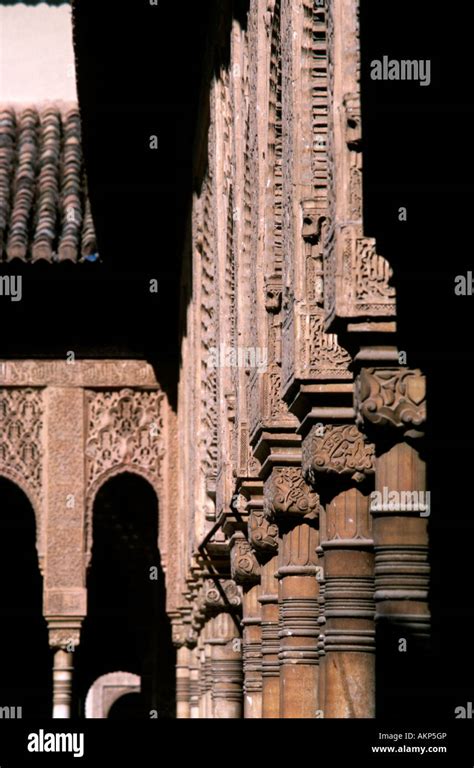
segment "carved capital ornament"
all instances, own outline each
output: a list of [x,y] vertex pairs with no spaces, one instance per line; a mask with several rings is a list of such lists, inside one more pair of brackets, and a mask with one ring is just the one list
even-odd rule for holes
[[284,515],[298,515],[308,519],[316,519],[320,510],[319,496],[309,487],[304,478],[300,467],[275,467],[265,483],[264,490],[265,496],[275,516]]
[[368,442],[356,426],[352,425],[326,425],[323,436],[321,436],[319,427],[314,426],[303,442],[303,474],[310,484],[316,484],[318,474],[331,474],[349,477],[356,482],[361,482],[366,474],[374,472],[374,445]]

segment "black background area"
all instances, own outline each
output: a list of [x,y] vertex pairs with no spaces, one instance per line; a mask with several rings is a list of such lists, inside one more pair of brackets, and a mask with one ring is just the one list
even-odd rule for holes
[[[430,543],[432,572],[431,603],[433,618],[432,656],[413,670],[411,690],[399,690],[392,670],[378,668],[382,709],[401,719],[426,713],[452,720],[455,707],[474,700],[472,565],[473,512],[471,484],[473,447],[473,412],[471,404],[473,343],[471,338],[474,296],[459,297],[454,294],[454,278],[474,268],[474,259],[469,231],[474,200],[472,139],[474,62],[468,8],[460,2],[447,5],[419,0],[403,3],[361,1],[364,157],[364,198],[366,235],[377,237],[378,251],[391,262],[395,274],[401,350],[406,351],[409,367],[421,367],[428,376],[429,423],[426,456],[429,465],[428,488],[431,492]],[[370,62],[385,55],[398,59],[431,59],[431,84],[428,88],[409,82],[377,82],[370,79]],[[407,207],[407,222],[399,222],[398,211],[401,206]]]

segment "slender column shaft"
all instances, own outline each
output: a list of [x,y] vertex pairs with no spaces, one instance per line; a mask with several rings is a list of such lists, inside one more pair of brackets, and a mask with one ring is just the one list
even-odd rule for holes
[[[376,488],[382,503],[372,503],[372,510],[374,529],[376,586],[375,596],[377,621],[384,626],[398,627],[408,636],[422,642],[429,638],[430,620],[428,601],[429,575],[427,526],[429,510],[421,509],[416,500],[419,492],[424,492],[426,487],[426,468],[416,449],[406,442],[400,442],[381,454],[376,463]],[[413,504],[409,504],[413,492],[417,493]]]
[[318,700],[319,669],[318,662],[319,622],[319,584],[316,578],[317,558],[316,549],[319,543],[318,529],[315,523],[296,522],[291,521],[287,527],[282,524],[282,541],[280,547],[279,559],[280,649],[279,655],[280,665],[280,717],[285,718],[315,718],[319,709]]
[[73,654],[61,649],[57,649],[54,654],[53,679],[53,718],[64,719],[69,719],[71,716],[71,701],[73,670]]
[[212,618],[214,636],[210,641],[212,648],[211,664],[212,674],[212,689],[213,717],[219,719],[241,718],[242,714],[242,685],[243,681],[241,641],[236,624],[232,615],[225,611]]
[[327,506],[325,531],[327,538],[323,543],[325,568],[325,687],[324,718],[371,718],[375,716],[375,642],[374,603],[374,564],[373,543],[370,530],[369,499],[358,488],[352,487],[333,497]]
[[190,716],[190,673],[189,664],[190,650],[185,646],[180,646],[177,651],[176,679],[177,719],[188,719]]
[[278,567],[278,556],[276,555],[261,567],[261,595],[259,599],[262,608],[262,718],[279,718],[280,714],[279,648],[279,619],[278,596],[278,582],[276,578]]
[[206,652],[205,633],[205,629],[203,628],[200,634],[198,642],[199,672],[199,719],[207,718],[208,714],[206,707]]
[[198,719],[200,715],[199,708],[199,652],[197,646],[190,651],[190,719]]
[[244,682],[244,718],[262,718],[262,639],[261,616],[262,609],[258,599],[260,595],[261,589],[259,584],[254,584],[244,589],[243,596],[243,660]]

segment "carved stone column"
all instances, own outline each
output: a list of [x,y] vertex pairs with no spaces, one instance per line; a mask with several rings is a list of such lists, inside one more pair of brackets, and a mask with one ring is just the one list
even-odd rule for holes
[[190,719],[198,719],[200,715],[199,708],[199,665],[200,663],[198,646],[192,648],[190,652],[190,666],[189,668],[190,672],[189,676],[190,682]]
[[420,371],[395,368],[366,368],[361,370],[356,389],[356,402],[359,420],[376,444],[377,450],[375,491],[371,506],[375,541],[376,617],[383,632],[392,631],[421,647],[429,636],[430,620],[428,601],[429,574],[427,525],[430,512],[430,498],[426,491],[426,466],[421,454],[423,429],[426,418],[426,379]]
[[206,620],[200,634],[198,644],[200,656],[200,666],[199,689],[200,698],[199,711],[199,717],[202,719],[208,719],[213,718],[211,661],[212,649],[210,642],[213,636],[212,627],[212,620]]
[[176,648],[176,715],[177,719],[188,719],[190,715],[190,652],[186,642],[186,634],[187,628],[183,621],[182,616],[179,615],[172,618],[172,635],[173,643]]
[[274,467],[270,476],[265,483],[265,496],[275,516],[279,521],[281,540],[278,565],[279,591],[280,646],[279,651],[280,673],[280,718],[316,718],[318,709],[318,695],[319,589],[319,584],[316,579],[317,564],[319,497],[308,486],[302,476],[301,468],[293,466]]
[[211,629],[211,624],[206,624],[205,629],[204,652],[204,667],[202,672],[204,683],[204,701],[203,705],[204,709],[204,717],[210,720],[213,716],[212,689],[212,647],[208,641],[209,630]]
[[258,599],[261,606],[262,697],[262,718],[280,718],[279,647],[278,579],[277,581],[279,532],[269,507],[264,509],[253,508],[250,514],[248,526],[250,542],[256,551],[262,563],[260,571],[261,581],[261,593]]
[[73,674],[73,653],[67,651],[60,648],[55,650],[54,656],[53,673],[53,719],[69,719],[71,715],[72,684]]
[[177,719],[188,719],[190,716],[190,670],[189,666],[190,656],[190,649],[185,645],[181,645],[177,651],[176,678]]
[[262,608],[259,599],[261,592],[261,584],[247,585],[243,589],[243,618],[242,622],[243,632],[243,659],[244,681],[244,718],[262,719],[263,686],[262,681]]
[[205,598],[208,609],[214,613],[209,623],[211,635],[208,642],[211,647],[211,664],[213,717],[219,719],[241,718],[242,714],[242,647],[239,629],[240,619],[237,615],[236,609],[241,607],[241,596],[240,589],[232,580],[221,581],[217,580],[207,580],[205,587]]
[[80,642],[80,623],[75,621],[66,622],[62,618],[48,621],[49,633],[49,644],[54,653],[53,662],[53,718],[63,718],[67,719],[71,718],[72,689],[74,665],[74,653]]
[[325,672],[325,699],[321,706],[325,718],[370,718],[375,716],[375,652],[373,544],[369,508],[369,489],[364,481],[373,470],[373,446],[365,442],[363,436],[354,425],[326,425],[322,437],[318,428],[313,427],[303,443],[303,467],[305,476],[319,491],[326,507],[322,515],[321,544],[324,552]]
[[199,718],[204,719],[208,717],[208,713],[206,697],[207,692],[206,683],[207,683],[206,676],[206,655],[205,628],[203,628],[200,633],[197,647],[199,659]]
[[244,693],[244,717],[253,719],[262,717],[262,649],[261,606],[259,599],[261,593],[260,582],[260,567],[250,544],[243,532],[238,531],[231,538],[231,573],[234,580],[242,585],[243,594],[242,598],[243,616],[242,621],[243,637],[242,649],[243,653]]
[[84,552],[85,530],[85,471],[84,452],[86,421],[83,390],[81,388],[48,386],[45,391],[47,417],[44,447],[46,452],[48,481],[46,486],[44,499],[46,512],[46,545],[45,574],[43,584],[43,612],[49,628],[49,644],[55,651],[53,671],[53,717],[70,717],[73,664],[73,650],[79,645],[80,629],[83,620],[87,613],[87,591],[85,585],[85,563]]

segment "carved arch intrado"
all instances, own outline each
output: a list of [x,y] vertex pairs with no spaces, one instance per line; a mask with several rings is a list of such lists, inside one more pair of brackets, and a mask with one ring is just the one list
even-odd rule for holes
[[141,693],[141,678],[137,675],[130,673],[119,671],[103,675],[95,680],[88,692],[86,697],[85,712],[86,719],[106,719],[114,703],[122,697],[131,693]]

